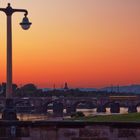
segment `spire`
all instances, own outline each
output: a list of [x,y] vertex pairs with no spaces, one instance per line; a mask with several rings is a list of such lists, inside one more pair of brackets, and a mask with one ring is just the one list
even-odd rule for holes
[[53,90],[57,89],[56,88],[56,85],[54,83],[53,85]]
[[67,82],[65,82],[64,89],[67,90],[69,89],[68,86]]
[[118,84],[117,91],[119,94],[120,92],[120,86]]

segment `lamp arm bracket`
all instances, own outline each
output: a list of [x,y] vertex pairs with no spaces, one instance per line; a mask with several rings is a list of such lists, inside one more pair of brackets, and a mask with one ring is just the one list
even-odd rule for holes
[[28,11],[25,9],[13,9],[13,12],[24,12],[25,14],[23,15],[27,16],[28,15]]
[[4,12],[6,15],[11,15],[15,12],[24,12],[25,14],[23,15],[27,16],[28,15],[28,11],[25,9],[14,9],[10,8],[12,9],[4,8],[0,8],[0,11]]
[[6,13],[6,9],[4,8],[0,8],[0,11],[4,12],[5,13]]

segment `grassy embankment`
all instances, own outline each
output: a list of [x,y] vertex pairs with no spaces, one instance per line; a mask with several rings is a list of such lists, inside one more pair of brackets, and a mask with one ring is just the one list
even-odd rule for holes
[[140,122],[140,113],[128,113],[130,114],[125,114],[111,115],[100,116],[98,115],[99,116],[94,116],[80,117],[74,117],[70,119],[73,120],[82,120],[96,122]]

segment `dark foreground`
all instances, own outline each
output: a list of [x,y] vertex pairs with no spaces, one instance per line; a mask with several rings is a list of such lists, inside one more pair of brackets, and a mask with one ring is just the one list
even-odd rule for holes
[[69,120],[71,121],[0,121],[0,140],[51,140],[139,140],[140,138],[140,122],[102,122],[82,121],[73,121]]

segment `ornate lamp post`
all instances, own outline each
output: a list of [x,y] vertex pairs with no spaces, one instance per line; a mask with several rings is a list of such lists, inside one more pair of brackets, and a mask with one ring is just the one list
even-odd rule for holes
[[[5,8],[0,8],[0,12],[1,11],[5,13],[7,17],[7,74],[6,91],[6,106],[4,111],[3,114],[2,118],[7,120],[12,119],[12,114],[14,117],[14,114],[13,113],[15,112],[15,116],[16,114],[15,110],[14,112],[14,108],[12,96],[12,14],[16,12],[21,12],[25,13],[24,16],[24,17],[21,23],[20,24],[23,29],[26,30],[30,28],[30,25],[33,23],[30,23],[27,17],[28,13],[28,11],[24,9],[13,9],[10,5],[10,3],[7,4],[9,5]],[[14,118],[13,116],[13,120]]]

